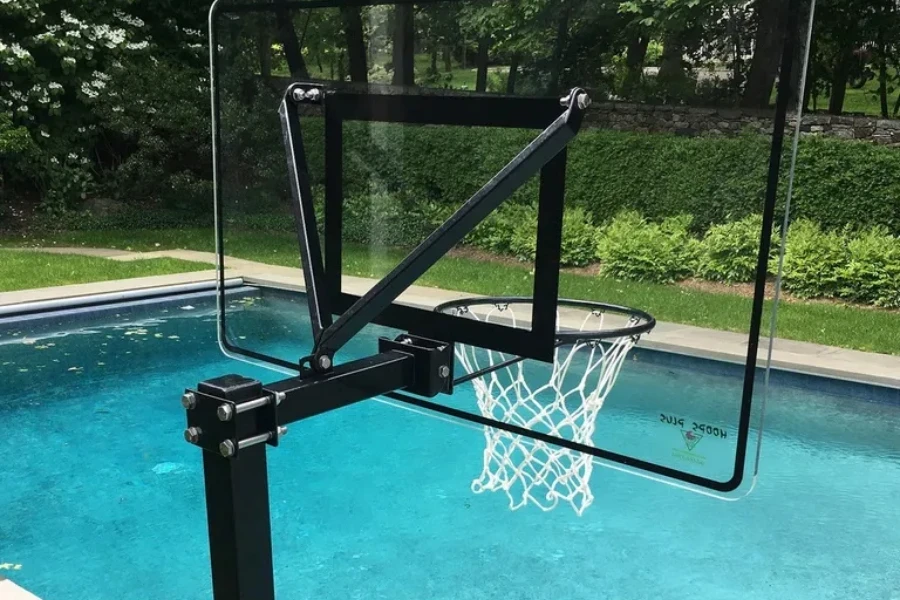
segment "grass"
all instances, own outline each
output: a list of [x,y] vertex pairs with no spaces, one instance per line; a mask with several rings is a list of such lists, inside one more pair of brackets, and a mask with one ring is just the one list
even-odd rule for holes
[[2,249],[0,253],[0,292],[73,284],[186,272],[211,269],[208,264],[166,258],[139,260],[128,262],[121,262],[103,258]]
[[[739,295],[689,289],[677,286],[624,281],[565,272],[561,276],[561,295],[572,298],[596,300],[646,309],[660,320],[730,331],[745,332],[749,329],[750,299]],[[900,312],[872,309],[841,304],[798,302],[783,302],[779,308],[778,337],[868,351],[900,355]],[[531,295],[533,282],[529,267],[458,257],[445,257],[421,278],[419,284],[486,295]],[[0,237],[0,245],[72,245],[139,250],[178,248],[212,251],[214,247],[211,230],[178,230],[99,231],[71,232],[16,239]],[[297,244],[291,233],[241,231],[232,233],[228,238],[226,248],[229,255],[270,264],[299,267]],[[382,276],[404,256],[403,250],[388,250],[373,256],[366,248],[348,247],[344,254],[345,274],[372,277]],[[772,303],[766,302],[767,315]]]
[[[881,118],[881,107],[878,93],[879,87],[879,82],[877,77],[866,82],[861,88],[847,87],[844,100],[843,109],[844,114],[858,113]],[[894,118],[893,110],[897,97],[896,80],[897,74],[895,70],[891,69],[888,74],[888,102],[889,118]],[[829,96],[821,95],[816,98],[817,110],[826,110],[828,106]]]

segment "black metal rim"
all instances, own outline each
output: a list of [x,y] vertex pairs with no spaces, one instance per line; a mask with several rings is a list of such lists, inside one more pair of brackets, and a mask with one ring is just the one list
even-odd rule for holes
[[[617,305],[592,301],[569,299],[559,299],[557,305],[563,307],[572,307],[589,309],[593,311],[623,315],[640,320],[634,325],[595,332],[580,331],[572,332],[563,332],[557,331],[556,336],[558,344],[565,344],[589,341],[598,341],[616,338],[642,335],[651,331],[656,326],[656,321],[653,316],[643,310]],[[532,304],[534,300],[530,297],[476,297],[456,300],[443,303],[435,307],[435,312],[445,313],[455,308],[466,308],[474,306],[513,304]]]

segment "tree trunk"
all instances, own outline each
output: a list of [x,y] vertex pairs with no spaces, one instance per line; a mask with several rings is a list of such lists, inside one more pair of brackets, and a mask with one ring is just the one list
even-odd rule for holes
[[486,91],[488,69],[488,52],[491,40],[489,35],[484,35],[479,39],[476,60],[476,86],[475,91],[482,92]]
[[278,29],[278,33],[283,49],[284,54],[292,77],[297,78],[309,78],[309,73],[302,54],[302,50],[294,26],[291,11],[278,4],[276,10],[276,24]]
[[270,31],[264,22],[260,26],[257,37],[257,49],[260,72],[263,79],[267,80],[271,77],[272,59],[271,53],[272,47],[272,43]]
[[430,65],[430,73],[432,76],[436,76],[438,72],[438,51],[436,46],[433,46],[431,50],[430,56],[431,60]]
[[757,0],[755,5],[758,22],[754,45],[754,53],[751,60],[742,102],[744,107],[766,109],[769,105],[773,86],[777,76],[784,37],[786,1],[782,0]]
[[506,87],[506,93],[510,95],[515,93],[516,82],[518,73],[518,68],[521,58],[520,53],[516,52],[512,55],[510,62],[509,70]]
[[558,93],[559,89],[559,81],[562,70],[562,62],[565,49],[568,43],[568,35],[570,12],[570,8],[567,2],[561,9],[557,24],[557,33],[554,45],[550,74],[547,91],[548,95],[554,95]]
[[393,85],[411,86],[415,84],[414,63],[414,7],[409,4],[396,4],[394,11],[394,27],[392,61],[394,71],[392,81]]
[[663,41],[663,48],[657,80],[663,86],[670,92],[680,92],[686,80],[686,75],[683,62],[684,48],[681,31],[669,31],[664,34]]
[[442,50],[442,58],[445,72],[452,72],[452,56],[451,47],[445,46]]
[[845,97],[851,69],[854,58],[853,53],[853,47],[848,44],[846,47],[842,48],[835,62],[831,84],[831,94],[829,100],[828,112],[835,115],[842,114]]
[[884,36],[883,29],[879,29],[879,42],[878,55],[879,77],[879,94],[881,113],[882,118],[889,119],[888,94],[887,90],[888,78],[887,60],[886,55],[887,49],[884,40]]
[[344,6],[339,9],[343,20],[349,65],[349,72],[351,81],[356,82],[367,83],[367,53],[360,7]]
[[631,38],[628,43],[626,55],[626,74],[622,88],[623,95],[627,97],[633,94],[641,82],[646,55],[650,39],[645,35],[639,35]]
[[744,27],[744,14],[741,8],[740,18],[732,5],[728,8],[729,16],[729,25],[731,32],[730,37],[731,49],[733,53],[732,70],[732,89],[739,93],[742,87],[744,70],[743,49],[744,44],[742,34]]

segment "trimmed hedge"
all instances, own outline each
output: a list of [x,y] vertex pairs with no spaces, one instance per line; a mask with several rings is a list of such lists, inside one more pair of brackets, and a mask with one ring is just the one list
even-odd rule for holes
[[[683,214],[694,215],[692,230],[703,233],[711,224],[723,223],[762,211],[769,159],[769,138],[754,134],[731,137],[694,137],[614,131],[584,128],[568,150],[566,206],[581,208],[590,214],[594,223],[604,223],[623,210],[635,210],[653,221]],[[385,191],[455,206],[467,199],[535,136],[533,131],[484,128],[347,123],[344,128],[345,157],[344,166],[345,195]],[[881,225],[900,235],[900,150],[861,142],[827,138],[804,137],[800,145],[792,215],[812,219],[829,228]],[[320,184],[324,181],[321,121],[308,118],[304,132],[311,157],[311,172]],[[533,178],[514,198],[514,203],[531,203],[537,200],[537,181]],[[786,187],[790,150],[786,147],[782,168],[782,203]]]

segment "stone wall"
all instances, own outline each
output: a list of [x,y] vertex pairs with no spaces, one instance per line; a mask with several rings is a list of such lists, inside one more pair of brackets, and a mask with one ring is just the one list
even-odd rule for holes
[[[588,110],[584,121],[590,126],[626,131],[647,132],[666,132],[689,136],[706,135],[735,135],[746,131],[771,134],[773,111],[765,111],[742,109],[724,109],[644,105],[623,103],[595,103]],[[900,145],[900,120],[887,120],[864,116],[838,116],[823,114],[807,114],[802,118],[801,131],[807,135],[818,135],[848,139],[868,140],[879,144]],[[795,123],[794,115],[788,115],[788,129],[793,130]]]

